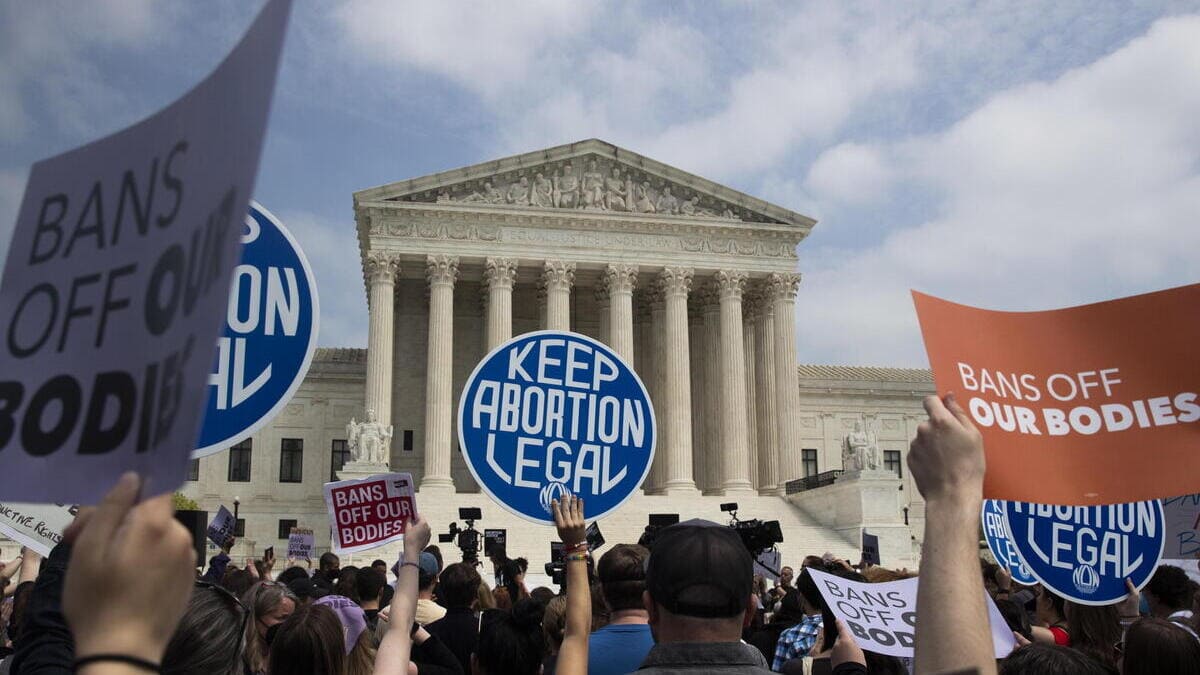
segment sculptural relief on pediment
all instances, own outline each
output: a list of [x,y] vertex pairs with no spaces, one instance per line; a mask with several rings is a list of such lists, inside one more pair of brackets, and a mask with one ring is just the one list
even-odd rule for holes
[[774,222],[770,218],[689,187],[677,184],[623,163],[597,156],[583,156],[532,167],[516,169],[402,196],[395,200],[422,203],[470,204],[505,207],[584,210],[684,216],[722,220],[760,222]]

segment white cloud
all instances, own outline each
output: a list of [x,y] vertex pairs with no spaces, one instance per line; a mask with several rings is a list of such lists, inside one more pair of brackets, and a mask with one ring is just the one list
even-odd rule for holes
[[823,152],[812,164],[805,180],[806,187],[819,198],[844,203],[859,204],[876,202],[886,198],[892,177],[887,161],[882,155],[882,149],[876,146],[850,142],[837,145]]
[[[892,173],[908,175],[916,184],[941,195],[934,217],[914,226],[897,229],[876,246],[856,252],[801,251],[808,269],[800,313],[801,341],[801,358],[820,360],[829,354],[858,362],[923,364],[924,359],[907,290],[911,287],[967,303],[1004,309],[1039,309],[1094,301],[1197,281],[1200,271],[1200,229],[1195,226],[1200,203],[1200,93],[1193,85],[1200,77],[1200,17],[1162,19],[1147,33],[1112,54],[1049,82],[1024,85],[1001,93],[944,132],[894,144]],[[846,336],[853,336],[856,353],[845,353]]]

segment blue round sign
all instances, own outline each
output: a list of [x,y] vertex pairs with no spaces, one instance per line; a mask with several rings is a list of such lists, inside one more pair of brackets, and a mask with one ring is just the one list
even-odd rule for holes
[[649,395],[635,371],[607,346],[585,335],[562,331],[542,331],[520,335],[497,347],[479,363],[465,385],[458,407],[458,432],[467,465],[483,490],[510,512],[537,523],[552,524],[551,501],[570,493],[584,498],[586,519],[600,518],[616,509],[640,487],[652,464],[656,438],[656,423]]
[[1004,510],[1004,502],[988,499],[984,501],[981,515],[983,531],[990,550],[998,563],[1011,574],[1013,581],[1025,585],[1034,585],[1037,581],[1019,555],[1012,540]]
[[225,329],[218,342],[213,368],[209,377],[209,396],[203,425],[193,457],[207,456],[244,440],[275,416],[294,394],[308,370],[317,342],[319,304],[315,280],[305,255],[290,232],[266,209],[252,200],[244,225],[242,258],[234,273],[225,320]]
[[1036,579],[1059,595],[1078,603],[1089,605],[1109,605],[1124,599],[1127,594],[1125,579],[1129,579],[1139,589],[1149,581],[1160,560],[1165,542],[1165,518],[1160,500],[1140,502],[1093,506],[1060,506],[1010,502],[1004,504],[1010,534],[1018,553]]

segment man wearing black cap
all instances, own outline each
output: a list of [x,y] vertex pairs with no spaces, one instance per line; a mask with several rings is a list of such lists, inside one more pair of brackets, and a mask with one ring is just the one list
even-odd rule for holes
[[754,616],[757,607],[753,589],[752,559],[735,531],[709,521],[691,520],[663,529],[655,543],[647,564],[646,589],[643,597],[656,643],[642,664],[639,673],[664,675],[685,672],[708,672],[762,674],[770,673],[763,655],[755,648],[741,642],[742,631]]

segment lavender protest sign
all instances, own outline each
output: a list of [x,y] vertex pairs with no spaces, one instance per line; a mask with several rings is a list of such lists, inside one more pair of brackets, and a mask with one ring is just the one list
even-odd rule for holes
[[39,502],[96,503],[125,470],[143,474],[145,495],[165,493],[181,483],[200,427],[212,358],[226,308],[233,268],[238,264],[242,220],[254,186],[291,0],[270,0],[235,49],[211,75],[171,105],[134,126],[61,155],[38,162],[31,169],[0,286],[0,462],[0,494],[9,499]]

